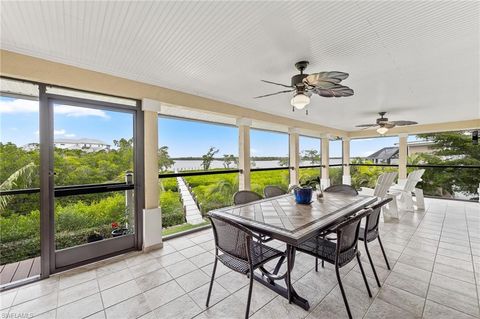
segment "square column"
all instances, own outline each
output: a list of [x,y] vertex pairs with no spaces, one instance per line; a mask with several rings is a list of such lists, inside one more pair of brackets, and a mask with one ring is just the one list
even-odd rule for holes
[[343,170],[342,183],[344,184],[351,185],[350,163],[350,138],[346,137],[342,138],[343,165]]
[[163,247],[162,238],[162,218],[161,209],[159,205],[158,150],[158,113],[160,110],[160,102],[147,99],[142,100],[142,110],[144,110],[144,132],[145,150],[144,154],[145,168],[145,208],[143,211],[143,250],[144,252]]
[[300,160],[299,139],[299,135],[296,129],[289,129],[289,155],[290,177],[290,186],[299,184],[299,180],[300,174],[299,170]]
[[239,178],[239,190],[250,190],[250,170],[251,166],[250,149],[250,128],[252,121],[248,119],[242,118],[237,120],[238,131],[239,137],[239,153],[238,168],[240,169]]
[[330,186],[329,171],[329,137],[327,134],[325,137],[321,137],[321,156],[322,172],[321,181],[320,179],[321,188],[324,189]]
[[399,163],[398,180],[399,178],[398,184],[403,185],[407,178],[407,157],[408,153],[407,144],[408,134],[404,133],[400,133],[402,134],[399,134]]

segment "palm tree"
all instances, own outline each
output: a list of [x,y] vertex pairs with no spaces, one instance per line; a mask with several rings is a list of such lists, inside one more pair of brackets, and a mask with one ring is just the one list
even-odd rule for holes
[[[33,162],[32,162],[22,167],[16,171],[5,180],[0,186],[0,190],[4,191],[22,187],[25,188],[31,186],[34,176],[37,172],[37,168]],[[0,196],[0,210],[5,210],[8,204],[12,199],[14,195],[6,195],[4,196]]]

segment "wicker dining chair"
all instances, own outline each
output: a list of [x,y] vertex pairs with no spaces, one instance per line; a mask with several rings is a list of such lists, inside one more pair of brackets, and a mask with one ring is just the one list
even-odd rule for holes
[[247,204],[248,203],[259,200],[263,199],[263,197],[255,192],[246,190],[241,190],[243,191],[237,191],[233,196],[233,201],[235,205]]
[[372,295],[360,258],[360,253],[358,249],[358,241],[361,219],[369,215],[372,211],[371,207],[361,211],[353,217],[342,222],[333,228],[336,233],[336,242],[331,241],[320,236],[314,237],[297,246],[297,250],[310,255],[334,265],[337,278],[342,295],[349,318],[352,318],[352,316],[340,275],[339,269],[346,265],[356,258],[367,290],[370,298]]
[[382,207],[392,201],[392,198],[386,198],[376,203],[370,207],[373,212],[366,217],[365,227],[360,227],[359,240],[363,241],[365,245],[365,249],[377,283],[378,287],[382,287],[381,286],[379,279],[368,248],[368,244],[376,239],[378,239],[379,244],[385,260],[388,269],[390,270],[390,266],[382,244],[378,228],[380,218],[380,214]]
[[323,191],[326,192],[339,193],[353,196],[358,195],[358,194],[357,190],[353,187],[349,185],[344,184],[340,184],[338,185],[333,185],[328,187]]
[[[250,280],[248,296],[245,315],[245,318],[248,318],[252,292],[254,275],[254,270],[262,266],[271,260],[285,255],[285,253],[271,247],[262,244],[257,235],[245,227],[230,220],[216,216],[209,216],[212,226],[215,242],[215,259],[206,304],[208,308],[218,260],[222,262],[225,266],[237,272],[247,275]],[[256,242],[253,238],[257,238]]]
[[287,192],[281,188],[277,186],[269,185],[270,186],[266,186],[263,191],[265,198],[269,198],[278,196],[282,195],[287,194]]

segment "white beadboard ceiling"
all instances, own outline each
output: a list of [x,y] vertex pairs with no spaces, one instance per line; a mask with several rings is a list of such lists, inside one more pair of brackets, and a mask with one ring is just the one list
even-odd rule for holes
[[[379,1],[254,2],[240,1],[228,2],[90,1],[1,1],[1,45],[4,49],[174,89],[288,117],[351,131],[359,124],[373,122],[379,111],[387,111],[391,120],[415,120],[422,124],[480,118],[479,89],[479,29],[480,3],[476,1]],[[263,79],[289,84],[295,72],[294,63],[305,59],[311,61],[307,73],[335,70],[349,72],[350,76],[344,83],[355,90],[355,96],[336,99],[313,96],[308,116],[301,112],[292,113],[289,94],[255,100],[251,97],[282,90],[282,88],[259,82]]]

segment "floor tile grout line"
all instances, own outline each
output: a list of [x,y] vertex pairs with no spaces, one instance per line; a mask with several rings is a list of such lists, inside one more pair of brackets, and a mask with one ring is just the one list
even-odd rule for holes
[[[438,251],[440,244],[438,244],[435,254],[432,271],[430,277],[425,297],[424,304],[422,312],[422,318],[424,317],[427,300],[429,300],[428,297],[429,292],[432,278],[435,266],[436,259],[437,257]],[[447,217],[448,208],[448,204],[446,204],[442,222],[442,229],[441,227],[439,242],[443,231],[444,226],[446,217]]]
[[471,242],[469,228],[467,215],[465,206],[464,209],[464,213],[466,224],[468,240],[469,240],[470,248],[471,260],[473,268],[473,273],[476,291],[477,301],[478,308],[477,309],[477,315],[479,315],[480,307],[480,302],[479,287],[477,279],[477,274],[475,270],[475,262],[473,256],[472,244]]

